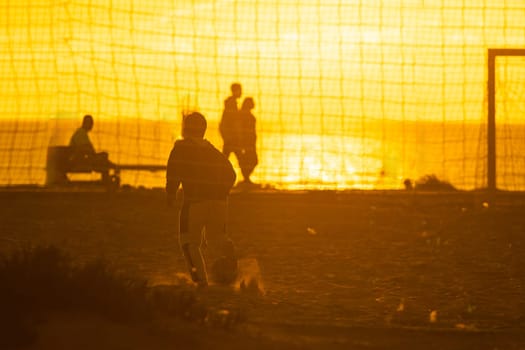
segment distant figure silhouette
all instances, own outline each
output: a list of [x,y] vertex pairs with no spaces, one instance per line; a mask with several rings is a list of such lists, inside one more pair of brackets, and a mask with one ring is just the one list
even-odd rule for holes
[[92,130],[94,123],[93,117],[90,115],[85,115],[82,122],[82,126],[75,131],[70,140],[69,146],[71,150],[70,161],[72,163],[80,166],[87,165],[97,171],[102,173],[103,182],[107,180],[109,176],[109,169],[115,168],[115,164],[108,160],[108,152],[96,152],[94,147],[89,137],[88,133]]
[[213,262],[211,266],[211,276],[217,283],[230,283],[234,281],[237,275],[237,261],[233,244],[226,231],[227,198],[236,178],[235,172],[231,164],[225,156],[209,142],[203,138],[208,124],[205,117],[197,111],[184,117],[182,132],[183,139],[175,142],[167,163],[166,186],[168,205],[172,204],[176,199],[179,186],[182,185],[183,199],[179,215],[179,242],[188,266],[192,280],[200,286],[208,286],[208,275],[203,253],[204,246],[208,248]]
[[223,140],[223,147],[222,151],[227,159],[232,152],[236,155],[238,162],[241,156],[240,141],[240,129],[241,127],[239,119],[239,111],[237,101],[242,96],[242,86],[238,83],[233,83],[231,86],[231,95],[224,102],[224,108],[219,126],[219,130]]
[[252,184],[250,177],[254,169],[258,163],[258,158],[256,150],[256,119],[251,111],[255,106],[253,98],[247,97],[243,102],[240,112],[241,132],[241,141],[242,155],[239,161],[240,168],[243,175],[243,183]]

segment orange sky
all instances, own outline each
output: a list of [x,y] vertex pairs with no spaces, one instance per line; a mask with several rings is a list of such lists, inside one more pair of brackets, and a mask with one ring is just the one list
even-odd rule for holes
[[[440,149],[442,160],[427,157],[422,150],[445,141],[444,131],[418,126],[413,141],[408,133],[399,141],[399,132],[383,121],[438,121],[441,126],[456,122],[484,123],[486,119],[486,73],[487,48],[525,48],[525,36],[523,0],[485,0],[481,1],[441,0],[264,0],[250,1],[228,0],[205,1],[129,0],[19,0],[0,3],[0,119],[41,121],[70,119],[73,126],[84,113],[91,113],[99,120],[119,122],[129,120],[178,121],[184,109],[199,109],[213,122],[218,121],[230,84],[235,81],[242,82],[245,96],[254,96],[260,136],[259,145],[265,160],[257,168],[255,178],[274,183],[288,183],[312,181],[314,185],[376,187],[377,174],[385,169],[390,177],[385,187],[398,187],[403,177],[413,177],[432,172],[472,185],[464,160],[473,156],[464,154],[456,167],[449,167],[448,159],[458,157]],[[500,58],[497,66],[498,118],[510,122],[523,122],[525,101],[522,97],[525,78],[525,58]],[[143,130],[99,131],[93,135],[97,147],[108,148],[116,158],[128,154],[130,145],[140,148],[137,154],[144,158]],[[9,144],[31,148],[31,169],[41,169],[48,143],[47,128],[38,142],[7,133]],[[446,136],[462,142],[462,151],[466,150],[466,128]],[[172,141],[169,136],[156,141],[168,149]],[[289,134],[286,146],[282,137],[287,131],[296,131],[295,136]],[[482,157],[474,140],[475,149],[467,151]],[[270,131],[277,131],[278,138],[270,140]],[[7,174],[7,183],[20,176]],[[160,157],[157,149],[149,157]],[[116,140],[117,146],[102,140]],[[396,150],[386,148],[395,144]]]
[[[335,119],[339,129],[347,118],[414,120],[481,121],[484,117],[486,49],[490,47],[525,47],[524,12],[521,0],[505,1],[503,6],[501,0],[459,2],[442,0],[354,1],[316,0],[300,1],[209,1],[70,1],[66,2],[26,0],[3,4],[0,28],[2,81],[0,85],[0,117],[48,118],[59,112],[76,115],[88,110],[106,119],[124,118],[175,119],[183,108],[198,108],[216,119],[231,81],[241,81],[246,94],[256,97],[258,114],[268,121],[292,121],[307,130],[319,128],[319,118],[327,121],[324,128],[332,129]],[[523,77],[523,60],[509,64]]]

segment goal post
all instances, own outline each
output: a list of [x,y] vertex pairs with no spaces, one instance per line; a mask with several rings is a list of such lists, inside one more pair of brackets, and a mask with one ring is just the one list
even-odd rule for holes
[[488,101],[487,139],[488,144],[487,161],[487,187],[489,191],[493,191],[497,190],[496,177],[497,179],[496,168],[496,60],[498,57],[511,56],[521,56],[525,57],[525,49],[511,48],[488,48],[488,77],[487,81]]

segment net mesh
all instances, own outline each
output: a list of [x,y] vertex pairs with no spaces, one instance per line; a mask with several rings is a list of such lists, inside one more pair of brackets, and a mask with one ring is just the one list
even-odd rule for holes
[[[242,83],[244,97],[253,96],[256,104],[258,165],[251,180],[283,189],[402,188],[404,178],[417,179],[430,173],[464,190],[486,186],[486,101],[487,49],[493,47],[524,47],[523,0],[452,1],[448,0],[405,0],[371,1],[315,0],[187,1],[86,0],[50,1],[5,1],[0,4],[1,75],[0,86],[0,185],[44,184],[47,146],[66,144],[85,113],[94,115],[96,124],[90,135],[96,149],[107,151],[114,162],[129,164],[165,164],[174,140],[179,137],[182,112],[198,109],[210,120],[206,137],[219,148],[223,145],[217,127],[232,82]],[[524,58],[497,59],[498,187],[514,190],[525,190],[524,129]],[[137,186],[155,187],[164,185],[164,173],[125,171],[121,182]],[[232,163],[239,171],[237,160],[232,156]]]

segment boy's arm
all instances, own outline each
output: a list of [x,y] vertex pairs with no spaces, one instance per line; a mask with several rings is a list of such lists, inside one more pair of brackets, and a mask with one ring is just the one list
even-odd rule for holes
[[223,178],[225,182],[224,185],[226,185],[230,191],[231,187],[232,188],[235,183],[236,179],[236,173],[230,161],[219,152],[222,159],[222,170],[223,174],[222,178]]
[[180,183],[181,182],[175,182],[177,183],[167,181],[166,191],[167,195],[167,204],[170,208],[176,202],[177,198],[177,194]]
[[177,192],[179,188],[181,183],[180,178],[177,173],[178,172],[176,163],[177,153],[176,147],[174,147],[171,152],[169,158],[167,166],[166,179],[166,186],[167,202],[168,206],[172,206],[176,200],[177,196]]

